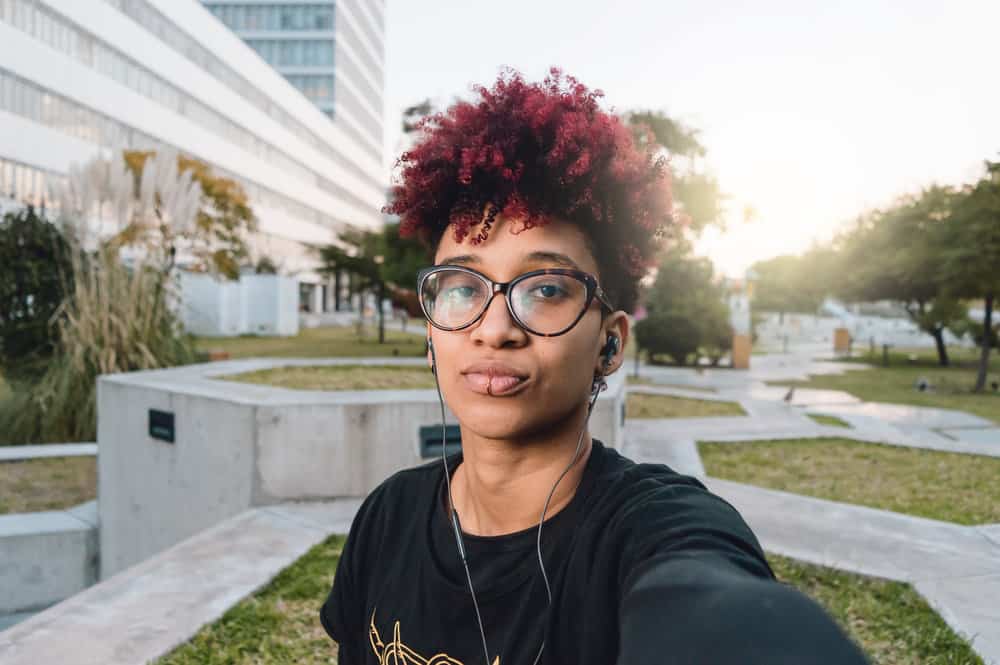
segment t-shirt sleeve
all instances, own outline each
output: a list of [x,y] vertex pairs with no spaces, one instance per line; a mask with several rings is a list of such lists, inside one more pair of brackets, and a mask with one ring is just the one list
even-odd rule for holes
[[799,591],[784,583],[750,575],[724,558],[673,553],[653,557],[637,570],[623,596],[620,612],[618,665],[660,664],[668,654],[670,662],[733,665],[748,663],[766,663],[770,665],[869,665],[868,659],[822,608]]
[[719,560],[751,576],[774,580],[775,576],[756,537],[737,510],[724,499],[709,491],[697,478],[680,474],[672,477],[646,477],[637,482],[620,524],[620,537],[624,544],[619,573],[619,588],[626,588],[629,576],[634,576],[639,567],[653,557],[694,557]]
[[625,523],[627,543],[623,551],[618,619],[620,635],[619,665],[663,662],[664,653],[677,663],[783,663],[805,665],[824,663],[863,664],[869,661],[821,607],[793,588],[777,581],[754,534],[734,507],[693,478],[684,476],[671,483],[646,482],[649,486],[633,504]]
[[364,566],[372,539],[378,537],[374,532],[381,488],[377,488],[367,496],[353,519],[337,565],[330,591],[319,612],[320,622],[327,633],[339,646],[338,662],[342,665],[352,665],[361,661],[364,632],[363,617],[366,600],[366,580]]

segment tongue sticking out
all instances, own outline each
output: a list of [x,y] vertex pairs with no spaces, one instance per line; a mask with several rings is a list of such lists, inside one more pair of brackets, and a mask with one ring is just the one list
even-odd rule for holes
[[476,391],[493,396],[502,394],[511,390],[524,380],[517,377],[506,375],[498,375],[491,373],[470,373],[465,375],[469,382]]
[[502,376],[492,375],[489,385],[488,391],[491,395],[496,394],[501,394],[511,389],[522,381],[520,378],[508,375]]

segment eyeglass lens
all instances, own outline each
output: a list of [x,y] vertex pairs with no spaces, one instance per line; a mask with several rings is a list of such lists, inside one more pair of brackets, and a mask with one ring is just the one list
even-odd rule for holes
[[[580,315],[586,303],[587,289],[584,282],[570,275],[542,274],[520,280],[508,293],[510,304],[516,316],[526,327],[543,334],[556,333],[571,325]],[[431,274],[424,280],[421,296],[426,311],[434,323],[445,328],[456,328],[469,324],[479,316],[491,294],[488,285],[475,275],[460,270],[444,269]]]

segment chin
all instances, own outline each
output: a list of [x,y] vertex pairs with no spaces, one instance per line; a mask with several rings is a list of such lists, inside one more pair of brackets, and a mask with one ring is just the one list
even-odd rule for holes
[[467,400],[459,411],[453,411],[462,427],[484,438],[515,441],[532,438],[536,439],[548,432],[560,429],[564,422],[564,418],[558,416],[559,412],[550,408],[543,402],[531,402],[530,407],[523,401],[489,399],[494,401],[474,405]]
[[515,439],[546,425],[539,422],[535,416],[526,409],[524,402],[516,403],[512,400],[505,400],[497,405],[498,398],[488,398],[491,402],[472,404],[472,400],[466,401],[459,410],[453,410],[459,422],[462,426],[485,438],[498,439]]

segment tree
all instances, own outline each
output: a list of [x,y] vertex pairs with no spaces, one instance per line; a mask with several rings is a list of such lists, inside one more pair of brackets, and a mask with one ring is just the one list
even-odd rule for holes
[[646,110],[629,112],[625,116],[625,120],[633,129],[633,134],[639,144],[645,142],[645,129],[652,133],[657,143],[672,154],[686,157],[692,159],[705,156],[706,150],[698,139],[699,131],[669,117],[661,111]]
[[329,275],[342,270],[359,277],[361,290],[370,289],[376,293],[379,305],[379,342],[384,344],[384,316],[381,305],[387,289],[408,290],[415,293],[417,271],[428,263],[427,250],[416,238],[402,239],[399,234],[399,222],[387,223],[380,231],[363,231],[354,229],[344,232],[340,239],[348,248],[330,244],[320,249],[320,254],[323,265],[322,272]]
[[636,342],[651,355],[667,354],[679,365],[685,365],[693,354],[700,349],[706,349],[709,355],[717,358],[730,347],[732,334],[723,286],[715,280],[711,263],[708,259],[692,256],[687,244],[679,244],[668,249],[659,267],[655,281],[646,298],[647,317],[636,324]]
[[406,108],[403,112],[402,131],[406,134],[416,131],[419,121],[436,111],[430,99],[427,98],[419,103]]
[[[197,184],[200,188],[201,200],[193,224],[190,228],[178,229],[167,223],[160,211],[170,205],[169,201],[158,199],[150,202],[149,206],[155,213],[159,223],[142,227],[132,223],[120,232],[118,242],[125,244],[141,243],[148,247],[152,244],[164,247],[166,260],[164,268],[172,269],[181,240],[186,242],[196,259],[193,267],[198,270],[218,273],[230,279],[238,278],[240,265],[249,257],[244,236],[257,228],[256,219],[249,204],[246,192],[237,181],[214,174],[208,165],[194,158],[168,153],[165,161],[149,162],[157,154],[152,151],[125,151],[123,157],[139,188],[140,182],[157,183],[162,189],[174,182]],[[143,191],[154,191],[152,187],[147,186]]]
[[954,291],[964,297],[984,299],[984,313],[980,359],[975,387],[977,393],[985,389],[993,329],[993,314],[1000,288],[1000,162],[985,161],[986,173],[976,184],[965,188],[955,203],[944,252],[944,273]]
[[900,198],[895,205],[885,210],[877,210],[860,217],[853,228],[841,239],[843,279],[838,292],[846,299],[856,301],[891,300],[901,303],[910,318],[920,329],[934,338],[941,366],[948,366],[949,360],[943,336],[945,329],[964,319],[967,311],[954,290],[954,280],[945,269],[945,245],[951,244],[952,223],[950,219],[956,200],[954,189],[932,185],[919,194]]
[[41,217],[30,206],[20,211],[7,214],[0,223],[0,368],[8,380],[29,382],[43,372],[58,343],[55,320],[67,291],[71,290],[70,251],[69,246],[57,227]]
[[752,264],[752,270],[757,274],[752,296],[754,309],[760,311],[777,312],[782,322],[786,313],[795,313],[810,314],[816,312],[826,294],[826,285],[813,279],[811,256],[784,255]]
[[[699,131],[671,118],[662,111],[631,111],[624,115],[624,120],[631,128],[637,144],[662,150],[673,156],[679,156],[687,159],[687,168],[682,170],[675,164],[671,164],[673,194],[692,231],[697,233],[710,224],[721,225],[723,221],[725,196],[722,192],[716,179],[712,176],[700,171],[696,167],[697,160],[705,156],[706,150],[698,138]],[[652,141],[657,145],[647,146]]]

